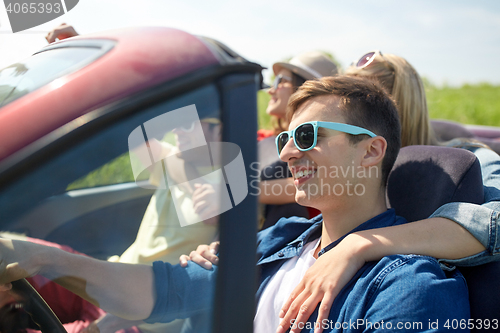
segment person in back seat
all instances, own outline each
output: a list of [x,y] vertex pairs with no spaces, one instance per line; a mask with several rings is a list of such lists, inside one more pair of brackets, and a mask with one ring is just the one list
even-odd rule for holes
[[274,63],[272,67],[275,77],[273,85],[268,91],[271,96],[266,111],[271,117],[273,131],[267,131],[267,135],[263,135],[267,130],[258,130],[260,140],[258,145],[261,176],[259,201],[264,204],[263,211],[263,218],[259,226],[264,229],[274,224],[278,220],[283,217],[299,216],[304,217],[315,217],[319,212],[311,208],[301,206],[295,203],[293,181],[285,163],[279,159],[275,152],[275,136],[289,127],[285,117],[287,104],[290,97],[306,80],[317,79],[326,76],[332,76],[338,74],[338,69],[334,62],[321,52],[317,51],[310,51],[298,55],[287,61]]

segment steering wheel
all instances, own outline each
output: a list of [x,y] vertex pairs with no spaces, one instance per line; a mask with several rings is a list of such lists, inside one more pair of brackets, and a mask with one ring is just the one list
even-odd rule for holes
[[17,281],[12,282],[12,290],[22,296],[26,299],[25,309],[30,315],[33,321],[40,326],[41,332],[46,333],[67,333],[67,332],[57,317],[44,300],[26,279],[22,279]]

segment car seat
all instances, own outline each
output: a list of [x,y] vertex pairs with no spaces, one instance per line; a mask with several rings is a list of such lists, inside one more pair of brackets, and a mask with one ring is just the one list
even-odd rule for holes
[[[466,202],[481,204],[484,198],[480,165],[474,154],[464,149],[430,146],[410,146],[402,148],[395,164],[389,176],[387,188],[387,197],[389,206],[395,209],[396,213],[411,222],[429,217],[438,207],[450,202]],[[500,288],[498,282],[500,278],[500,261],[475,267],[459,268],[467,280],[471,310],[471,318],[475,319],[475,327],[479,327],[479,319],[481,319],[485,330],[485,320],[490,319],[490,331],[494,320],[500,320]],[[471,332],[481,332],[479,328]]]
[[442,141],[448,141],[457,138],[468,138],[477,140],[487,145],[498,154],[500,154],[500,128],[490,127],[483,127],[475,128],[471,126],[466,127],[459,123],[445,120],[432,120],[431,125],[437,140]]

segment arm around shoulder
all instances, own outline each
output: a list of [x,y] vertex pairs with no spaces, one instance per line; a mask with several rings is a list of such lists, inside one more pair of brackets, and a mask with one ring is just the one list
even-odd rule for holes
[[441,217],[433,217],[427,219],[385,228],[374,229],[358,232],[353,235],[364,240],[365,246],[363,251],[359,252],[365,262],[369,261],[378,260],[385,256],[399,254],[415,254],[424,255],[445,260],[446,261],[451,261],[476,255],[485,251],[485,247],[466,229],[459,224],[447,218]]
[[[479,242],[482,244],[484,252],[483,255],[472,258],[466,258],[454,262],[455,265],[473,266],[488,262],[500,260],[500,237],[499,233],[500,215],[500,201],[491,201],[482,205],[478,205],[469,203],[450,203],[441,207],[433,213],[431,217],[439,217],[448,219],[454,221],[457,225],[466,230]],[[471,256],[475,253],[469,253],[468,256]]]

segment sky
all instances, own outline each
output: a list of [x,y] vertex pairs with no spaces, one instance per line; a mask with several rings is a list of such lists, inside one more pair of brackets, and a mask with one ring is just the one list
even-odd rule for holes
[[[350,63],[369,51],[380,50],[384,53],[391,53],[404,57],[416,68],[419,73],[437,85],[459,86],[466,83],[473,84],[484,82],[500,85],[500,1],[427,0],[411,1],[379,0],[375,1],[361,0],[344,1],[326,0],[275,0],[271,1],[203,0],[172,1],[168,0],[79,0],[79,4],[66,14],[51,21],[23,32],[12,34],[4,7],[0,2],[0,69],[30,55],[47,44],[44,38],[48,31],[63,22],[73,25],[80,34],[132,26],[168,26],[219,40],[249,60],[270,68],[273,63],[306,51],[320,50],[332,53],[345,69]],[[271,76],[268,70],[265,77]]]

